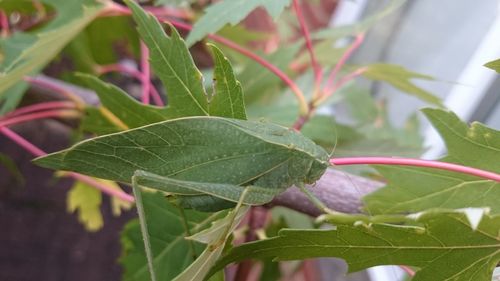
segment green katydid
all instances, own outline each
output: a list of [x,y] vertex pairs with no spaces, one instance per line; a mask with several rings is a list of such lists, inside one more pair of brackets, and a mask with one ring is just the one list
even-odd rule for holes
[[213,211],[231,207],[239,200],[244,189],[248,188],[249,192],[243,203],[249,205],[260,205],[270,201],[275,196],[294,184],[313,183],[323,174],[328,166],[329,155],[326,151],[294,130],[270,123],[249,121],[216,117],[187,117],[156,123],[119,133],[98,137],[81,142],[68,149],[36,159],[34,162],[42,166],[62,170],[68,170],[100,178],[126,183],[132,183],[176,195],[181,206],[207,211]]
[[[275,196],[294,184],[302,188],[305,183],[313,183],[323,174],[328,166],[329,155],[325,150],[294,130],[266,122],[258,122],[216,117],[186,117],[157,123],[118,133],[98,137],[81,142],[68,149],[36,159],[35,163],[45,167],[82,173],[92,176],[132,184],[136,200],[151,278],[155,280],[155,272],[142,200],[139,188],[146,187],[162,191],[178,198],[181,207],[189,207],[206,211],[213,211],[233,207],[235,203],[249,205],[260,205],[269,202]],[[220,253],[223,244],[216,241],[205,250],[214,262]],[[227,232],[235,225],[233,218],[226,219]],[[179,278],[184,278],[193,274],[187,269]],[[222,234],[220,239],[225,241],[228,235]]]

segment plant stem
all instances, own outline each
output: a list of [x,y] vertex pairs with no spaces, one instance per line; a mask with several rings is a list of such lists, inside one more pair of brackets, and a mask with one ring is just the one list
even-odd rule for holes
[[5,37],[9,36],[10,32],[8,16],[3,10],[0,10],[0,26],[1,32],[0,37]]
[[346,62],[351,56],[354,51],[359,48],[359,47],[362,43],[363,42],[365,37],[364,33],[361,33],[356,36],[354,41],[351,45],[345,52],[339,60],[330,74],[327,80],[326,84],[325,89],[329,89],[333,87],[333,83],[341,69],[345,64]]
[[415,271],[411,268],[407,266],[403,265],[398,266],[406,273],[411,277],[413,277],[415,275]]
[[475,176],[498,182],[500,182],[500,174],[489,171],[474,168],[451,163],[430,160],[426,160],[406,158],[375,157],[352,157],[347,158],[334,158],[329,160],[332,165],[357,165],[361,164],[378,165],[396,165],[411,166],[433,168],[451,171]]
[[141,41],[140,46],[141,53],[140,64],[142,73],[141,77],[142,89],[141,99],[142,103],[147,104],[151,103],[150,102],[150,89],[151,85],[150,78],[149,52],[149,48],[145,45],[143,41]]
[[321,84],[322,74],[321,66],[318,63],[314,51],[313,43],[312,42],[309,31],[302,13],[302,10],[300,5],[299,0],[293,0],[293,6],[305,40],[307,49],[309,53],[310,58],[314,73],[315,81],[315,87],[314,96],[318,95],[320,84]]
[[[86,183],[100,190],[105,193],[123,200],[129,202],[134,202],[134,197],[124,192],[110,187],[90,177],[75,173],[71,172],[70,171],[69,176]],[[13,131],[5,127],[0,127],[0,132],[20,146],[29,152],[38,157],[46,155],[44,151],[34,145],[30,142],[19,135]]]
[[[110,72],[119,72],[130,75],[132,77],[142,82],[143,80],[142,75],[143,77],[142,73],[135,69],[119,64],[112,64],[108,65],[98,66],[96,70],[99,74],[102,74]],[[149,80],[150,86],[149,84],[150,93],[156,105],[160,106],[164,106],[164,103],[159,93],[156,88],[152,85],[150,81]]]
[[314,101],[314,107],[318,106],[319,105],[325,101],[334,93],[348,82],[363,74],[367,69],[368,68],[364,67],[356,70],[344,76],[336,83],[329,89],[325,89],[323,95]]
[[71,100],[77,104],[77,107],[83,107],[84,103],[81,98],[75,95],[59,85],[54,83],[51,83],[50,80],[42,79],[26,76],[22,79],[31,84],[60,94]]
[[34,120],[38,119],[49,118],[76,118],[80,117],[80,112],[73,110],[62,109],[60,110],[51,110],[43,111],[27,114],[16,116],[10,118],[2,119],[0,122],[0,128],[17,124]]
[[67,109],[77,109],[76,105],[72,102],[62,101],[56,101],[52,102],[45,102],[31,105],[22,107],[15,110],[6,114],[5,116],[0,118],[0,120],[13,117],[28,113],[30,113],[43,110],[58,109],[66,108]]

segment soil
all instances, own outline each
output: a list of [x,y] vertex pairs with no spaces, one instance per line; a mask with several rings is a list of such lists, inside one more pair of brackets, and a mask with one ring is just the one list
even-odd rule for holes
[[[0,280],[5,281],[102,281],[112,281],[121,279],[122,270],[117,261],[120,256],[121,250],[119,235],[125,223],[136,215],[134,210],[123,213],[120,217],[115,217],[111,214],[108,196],[103,196],[102,210],[105,223],[102,229],[93,233],[88,233],[78,221],[76,214],[71,214],[66,211],[66,195],[73,181],[69,179],[55,180],[50,170],[38,167],[30,162],[33,156],[0,134],[0,153],[10,157],[24,176],[25,184],[21,183],[0,164]],[[28,126],[19,126],[11,128],[49,153],[67,147],[69,138],[64,128],[52,121],[31,122]]]

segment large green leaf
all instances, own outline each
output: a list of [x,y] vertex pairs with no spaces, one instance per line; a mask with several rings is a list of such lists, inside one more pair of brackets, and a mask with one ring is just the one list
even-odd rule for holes
[[[377,166],[377,170],[388,180],[389,184],[385,187],[365,197],[367,205],[366,209],[373,213],[416,212],[436,207],[445,208],[490,207],[493,214],[499,214],[500,183],[462,174],[432,169],[390,166]],[[442,110],[432,109],[423,109],[424,113],[441,135],[447,146],[449,155],[442,160],[468,166],[500,173],[500,132],[487,127],[479,123],[475,122],[469,127],[457,117],[454,113]]]
[[[327,166],[328,155],[323,149],[293,130],[270,123],[246,121],[216,117],[189,117],[160,122],[119,133],[99,137],[81,142],[68,149],[36,159],[36,163],[42,166],[62,170],[69,170],[101,178],[128,183],[136,171],[140,170],[175,179],[203,183],[211,183],[241,185],[253,183],[264,188],[286,188],[299,181],[314,181],[323,173]],[[151,183],[150,187],[156,186]]]
[[471,280],[480,281],[490,281],[494,267],[500,260],[500,244],[498,233],[500,226],[500,217],[484,216],[475,231],[472,229],[466,214],[459,212],[430,212],[420,215],[415,221],[423,226],[403,226],[382,224],[350,226],[340,225],[334,230],[299,230],[287,229],[280,231],[279,236],[270,239],[244,244],[229,251],[217,264],[212,273],[232,262],[238,262],[249,258],[256,259],[274,258],[276,260],[291,260],[321,257],[339,257],[345,259],[349,266],[349,273],[377,265],[406,265],[420,268],[412,280],[417,281]]
[[385,64],[378,63],[376,64],[367,65],[367,70],[362,74],[366,77],[373,80],[383,81],[389,84],[405,93],[412,95],[424,101],[440,106],[442,106],[441,100],[437,97],[412,83],[409,79],[415,79],[434,80],[431,76],[425,75],[410,71],[399,65]]
[[[7,90],[14,86],[26,75],[39,71],[61,51],[63,47],[88,25],[91,21],[95,19],[102,10],[104,6],[100,1],[94,0],[42,0],[41,2],[50,6],[55,9],[56,17],[46,25],[34,33],[30,33],[18,32],[5,39],[0,39],[0,48],[4,57],[0,69],[0,100],[5,99]],[[22,95],[22,91],[18,91],[15,95]]]
[[[153,252],[155,270],[158,280],[171,280],[179,274],[193,262],[196,256],[200,254],[203,250],[204,246],[198,242],[185,240],[185,237],[209,227],[213,221],[223,216],[225,212],[212,214],[186,210],[181,214],[179,208],[171,204],[160,194],[143,193],[143,199],[146,216],[148,231],[151,236],[151,241]],[[124,277],[124,281],[150,281],[143,241],[140,230],[139,222],[135,220],[126,225],[121,237],[124,252],[120,262],[123,266],[125,270]],[[183,216],[185,216],[189,227],[189,231],[184,227]]]
[[214,4],[207,8],[204,15],[196,22],[193,29],[187,39],[187,44],[190,46],[202,39],[207,35],[211,33],[215,33],[227,24],[235,25],[241,21],[251,12],[258,7],[264,7],[270,15],[275,18],[279,16],[283,9],[290,4],[290,0],[275,0],[271,1],[261,0],[225,0]]

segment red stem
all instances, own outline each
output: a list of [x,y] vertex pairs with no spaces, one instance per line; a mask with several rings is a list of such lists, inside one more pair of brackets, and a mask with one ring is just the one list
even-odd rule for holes
[[24,76],[23,80],[33,85],[35,85],[48,90],[53,91],[62,95],[73,101],[77,104],[84,104],[84,102],[77,96],[73,94],[66,89],[54,83],[51,83],[49,80],[41,79],[34,77]]
[[1,33],[1,37],[5,37],[9,36],[10,32],[8,16],[3,10],[0,10],[0,29],[2,30]]
[[300,4],[298,0],[293,0],[293,6],[304,37],[306,42],[306,46],[308,50],[310,56],[311,62],[313,68],[315,79],[315,85],[317,91],[321,82],[322,76],[322,72],[321,67],[318,63],[314,51],[314,49],[310,34],[305,21]]
[[2,120],[16,116],[22,115],[23,114],[30,113],[43,110],[58,109],[66,108],[67,109],[76,109],[77,107],[73,102],[61,101],[55,101],[53,102],[45,102],[31,105],[22,107],[15,110],[6,114],[5,116],[1,117],[0,116],[0,120]]
[[437,161],[405,158],[376,157],[351,157],[347,158],[333,158],[329,160],[332,165],[357,165],[361,164],[378,165],[396,165],[411,166],[433,168],[451,171],[475,176],[498,182],[500,182],[500,174],[492,172],[474,168],[451,163]]
[[325,87],[324,93],[321,97],[314,102],[315,107],[316,106],[320,104],[326,100],[334,93],[348,82],[359,76],[363,74],[367,69],[368,68],[364,67],[356,70],[344,76],[336,83],[329,89]]
[[[116,197],[128,202],[134,202],[134,197],[122,191],[112,188],[107,185],[87,176],[71,172],[70,171],[69,175],[74,178],[81,181],[86,183],[100,190],[105,193]],[[44,151],[34,145],[13,131],[5,127],[0,127],[0,132],[20,146],[29,152],[38,157],[46,155]]]
[[141,55],[140,64],[142,73],[141,77],[142,87],[142,92],[141,97],[142,103],[147,104],[151,103],[150,102],[150,90],[151,86],[150,77],[149,53],[149,50],[147,46],[141,40],[140,47],[141,51]]
[[[96,69],[98,73],[102,74],[110,72],[120,72],[129,75],[142,82],[143,80],[142,75],[143,77],[142,73],[135,69],[130,68],[126,66],[119,64],[111,64],[109,65],[100,66]],[[163,100],[162,100],[160,95],[156,88],[152,85],[150,84],[149,88],[150,90],[151,95],[156,105],[160,106],[164,106]]]
[[365,36],[364,33],[359,33],[356,37],[354,41],[351,45],[345,52],[339,60],[330,74],[326,83],[326,88],[331,88],[335,79],[340,71],[343,65],[344,66],[346,62],[351,56],[354,51],[359,48],[363,41]]
[[81,115],[79,112],[74,110],[67,110],[64,109],[60,110],[50,110],[21,115],[3,119],[0,122],[0,128],[30,121],[39,119],[48,118],[75,118]]

